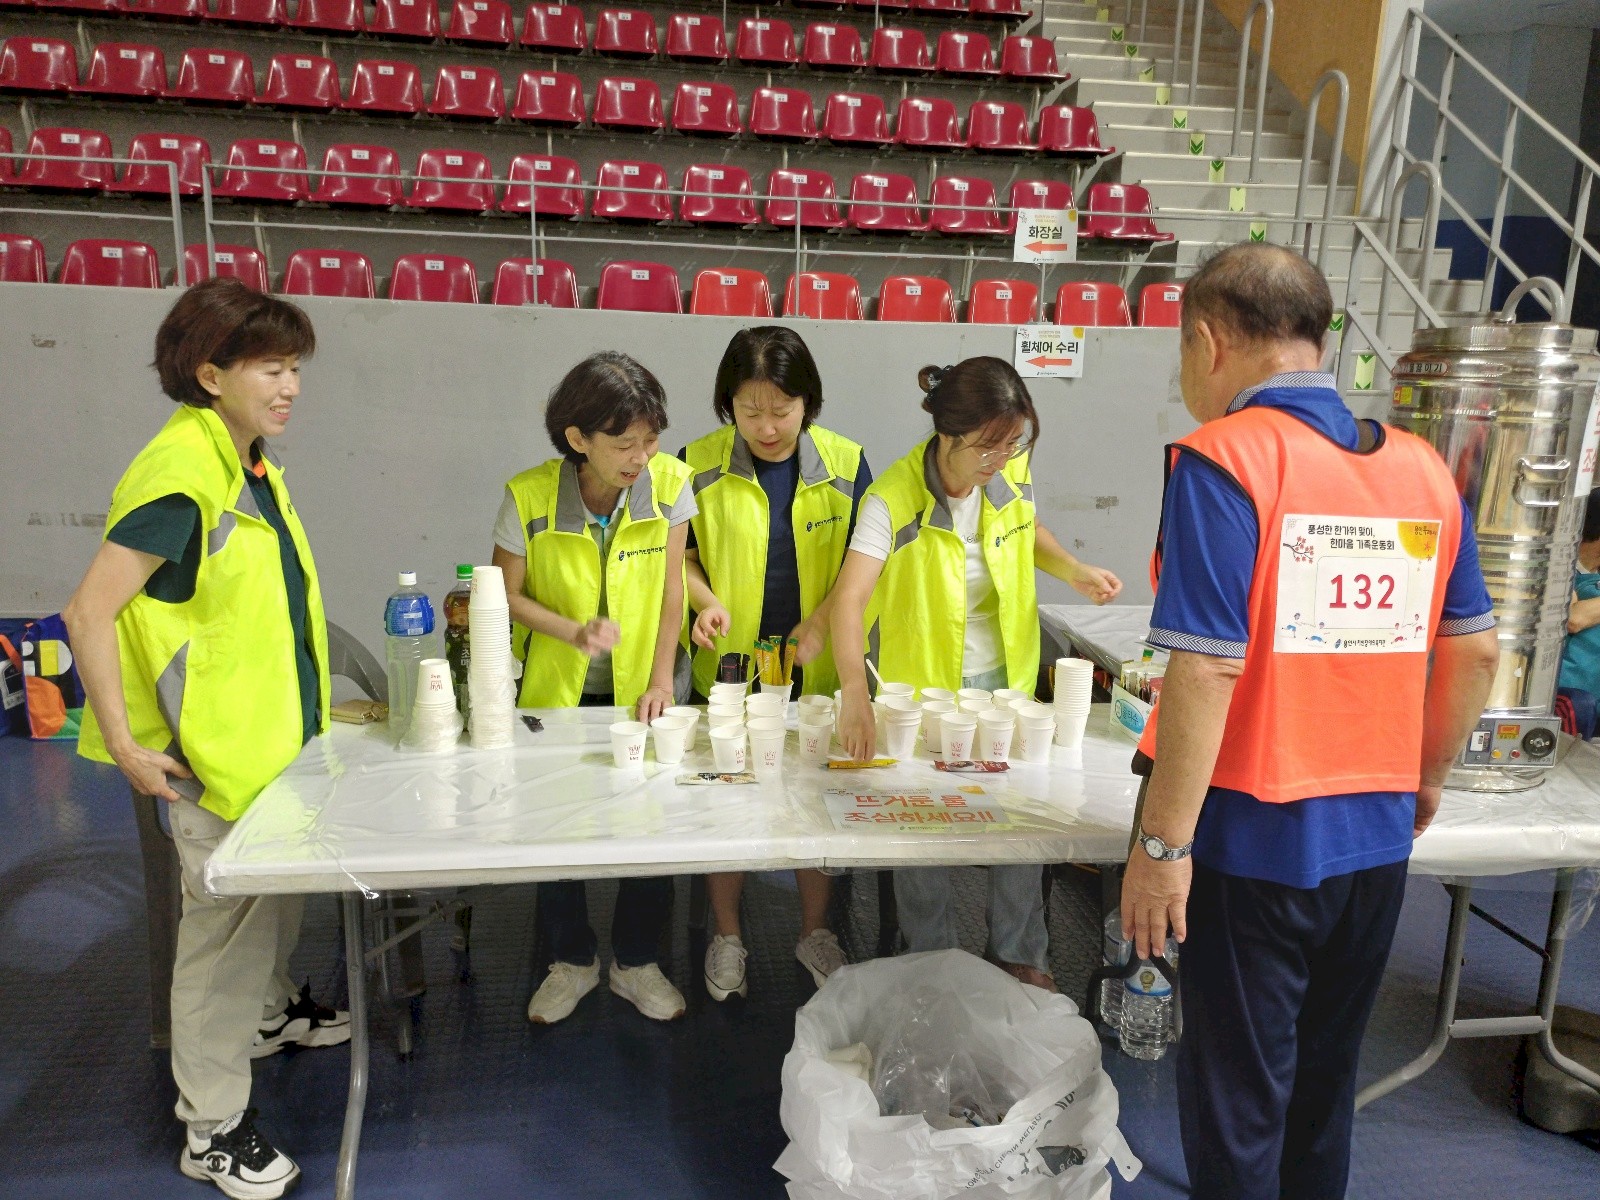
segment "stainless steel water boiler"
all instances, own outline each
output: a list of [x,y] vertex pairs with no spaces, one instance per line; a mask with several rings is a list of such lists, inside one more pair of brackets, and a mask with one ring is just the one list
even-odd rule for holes
[[1538,784],[1544,768],[1554,765],[1559,723],[1551,718],[1572,587],[1576,550],[1594,472],[1597,437],[1595,403],[1600,364],[1595,331],[1554,322],[1515,324],[1517,301],[1536,288],[1552,298],[1552,311],[1560,311],[1562,292],[1552,280],[1537,276],[1516,287],[1498,316],[1486,322],[1416,330],[1411,350],[1394,365],[1392,423],[1430,441],[1449,465],[1473,519],[1482,567],[1498,620],[1500,662],[1483,720],[1471,737],[1451,784],[1489,791],[1515,791]]

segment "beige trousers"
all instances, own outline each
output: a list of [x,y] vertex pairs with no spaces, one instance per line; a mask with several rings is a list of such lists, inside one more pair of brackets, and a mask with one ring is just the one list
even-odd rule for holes
[[182,871],[183,909],[177,937],[171,999],[171,1060],[178,1091],[177,1116],[187,1123],[213,1124],[248,1106],[251,1083],[251,1051],[258,1028],[281,1013],[297,992],[286,970],[299,933],[304,904],[302,896],[217,897],[206,893],[203,882],[204,865],[233,825],[186,798],[170,805],[169,816]]

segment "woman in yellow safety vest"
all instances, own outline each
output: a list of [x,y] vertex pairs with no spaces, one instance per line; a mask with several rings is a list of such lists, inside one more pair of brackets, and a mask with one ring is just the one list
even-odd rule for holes
[[[674,703],[674,668],[684,621],[684,549],[695,502],[688,465],[658,451],[660,433],[668,424],[663,389],[653,374],[624,353],[594,353],[569,371],[551,394],[544,414],[547,434],[560,455],[509,480],[495,528],[493,562],[503,570],[511,613],[514,651],[524,664],[518,704],[523,707],[623,706],[647,723]],[[669,911],[671,878],[622,880],[612,924],[613,961],[608,986],[654,1020],[671,1020],[683,1014],[685,1001],[657,965],[660,935]],[[564,1019],[598,983],[597,939],[588,922],[585,885],[581,880],[539,883],[537,916],[555,962],[528,1004],[529,1020],[546,1025]]]
[[179,1167],[187,1177],[215,1182],[229,1196],[278,1197],[297,1181],[300,1169],[261,1135],[249,1106],[252,1061],[292,1044],[323,1047],[349,1040],[348,1014],[316,1005],[286,974],[303,912],[302,896],[215,897],[201,879],[206,860],[263,789],[326,724],[329,708],[326,629],[316,567],[280,467],[266,440],[283,435],[300,391],[300,361],[315,349],[314,329],[301,309],[224,276],[183,292],[156,332],[155,363],[164,393],[181,405],[127,469],[113,494],[104,540],[64,614],[87,700],[79,753],[118,765],[142,804],[166,801],[184,884],[171,993],[171,1061],[178,1092],[176,1112],[188,1127]]
[[[836,588],[832,632],[842,686],[840,733],[846,752],[856,759],[871,759],[875,749],[874,719],[861,647],[865,647],[885,680],[942,688],[1035,689],[1039,660],[1039,632],[1034,571],[1039,568],[1100,605],[1114,599],[1122,585],[1112,572],[1078,562],[1036,518],[1028,453],[1038,435],[1038,419],[1030,395],[1010,363],[994,357],[975,357],[946,368],[927,367],[918,375],[935,433],[894,465],[868,489]],[[1050,989],[1040,867],[996,866],[989,869],[989,954],[996,962],[1021,980]],[[956,947],[956,928],[947,868],[897,869],[895,892],[901,928],[913,952]]]
[[[690,602],[696,612],[694,680],[698,694],[708,695],[722,651],[749,654],[757,639],[795,640],[801,691],[829,695],[838,685],[827,640],[832,588],[845,555],[858,503],[873,479],[859,444],[814,424],[823,404],[822,383],[811,353],[798,334],[786,327],[760,326],[738,331],[725,350],[714,384],[713,408],[723,426],[685,447],[680,456],[691,466],[698,513],[692,521],[687,573]],[[716,929],[705,958],[705,983],[714,1000],[748,993],[739,912],[743,873],[708,875],[707,890]],[[819,985],[846,960],[835,936],[826,926],[830,881],[819,870],[796,871],[802,910],[801,936],[795,954]]]

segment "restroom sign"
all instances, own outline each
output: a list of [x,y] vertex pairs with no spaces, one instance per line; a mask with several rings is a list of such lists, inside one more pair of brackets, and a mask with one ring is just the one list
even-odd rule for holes
[[1071,208],[1062,210],[1019,209],[1014,242],[1014,261],[1039,265],[1076,262],[1078,219],[1076,210]]
[[1020,376],[1027,378],[1077,378],[1083,376],[1084,350],[1084,327],[1030,325],[1016,327],[1014,366]]

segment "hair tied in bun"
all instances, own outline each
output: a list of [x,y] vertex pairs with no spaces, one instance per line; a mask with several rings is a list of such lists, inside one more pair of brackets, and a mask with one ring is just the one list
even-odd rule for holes
[[935,391],[953,369],[952,365],[938,366],[930,365],[923,368],[919,375],[919,383],[923,392],[929,394]]

